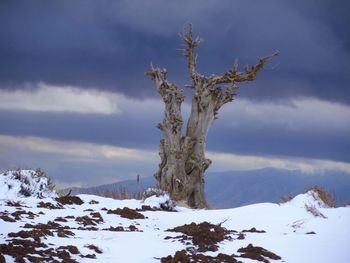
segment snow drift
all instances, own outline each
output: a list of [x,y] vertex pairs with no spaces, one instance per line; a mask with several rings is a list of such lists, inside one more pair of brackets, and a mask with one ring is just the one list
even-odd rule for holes
[[[317,191],[311,191],[298,196],[283,204],[261,203],[237,208],[217,210],[196,210],[175,206],[167,196],[162,194],[149,196],[144,200],[116,200],[90,195],[80,195],[73,199],[66,200],[57,198],[57,194],[52,190],[47,178],[28,170],[8,172],[0,175],[0,262],[104,262],[262,262],[328,262],[347,263],[350,257],[348,246],[348,238],[350,234],[350,207],[330,208],[322,199]],[[164,210],[164,204],[171,204],[172,209]]]

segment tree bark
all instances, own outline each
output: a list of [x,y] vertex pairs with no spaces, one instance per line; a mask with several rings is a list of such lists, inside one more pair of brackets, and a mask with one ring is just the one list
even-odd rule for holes
[[[168,192],[173,199],[177,201],[184,201],[189,207],[196,208],[207,208],[208,206],[204,192],[204,173],[211,163],[211,161],[205,157],[206,141],[208,131],[214,120],[217,118],[218,112],[223,105],[233,100],[237,88],[234,83],[254,80],[257,74],[271,57],[278,55],[278,51],[271,55],[260,59],[259,63],[251,67],[246,67],[244,72],[238,72],[238,62],[235,63],[233,68],[220,76],[214,75],[207,77],[200,74],[196,71],[196,57],[195,48],[203,41],[198,37],[193,40],[191,24],[185,29],[182,38],[187,47],[182,51],[187,60],[189,72],[191,76],[192,82],[190,86],[194,91],[192,99],[191,113],[188,121],[185,136],[181,134],[183,122],[181,111],[181,105],[184,99],[183,92],[174,84],[166,80],[166,69],[154,68],[152,64],[150,71],[145,74],[149,76],[155,81],[158,92],[163,99],[165,105],[164,120],[156,126],[162,131],[164,137],[160,142],[160,148],[159,153],[161,160],[158,170],[155,175],[158,188]],[[224,84],[227,86],[219,87],[220,84]]]

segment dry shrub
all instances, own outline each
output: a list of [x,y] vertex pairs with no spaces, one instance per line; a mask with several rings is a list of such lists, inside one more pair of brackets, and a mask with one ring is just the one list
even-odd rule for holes
[[321,187],[319,186],[313,186],[305,191],[305,193],[311,191],[313,191],[317,193],[320,199],[321,200],[329,207],[335,207],[336,203],[336,201],[335,194],[327,191]]
[[135,192],[131,192],[125,187],[121,187],[111,190],[99,190],[95,192],[91,193],[87,193],[89,194],[93,194],[99,196],[111,198],[119,200],[132,199],[134,199],[141,200],[143,196],[142,195],[144,191],[144,189],[139,189],[139,190]]
[[280,203],[279,201],[280,205],[282,203],[286,203],[293,199],[295,197],[290,193],[287,194],[280,197]]
[[310,213],[314,216],[316,217],[327,218],[327,217],[322,214],[316,207],[315,205],[305,205],[305,207],[306,211]]

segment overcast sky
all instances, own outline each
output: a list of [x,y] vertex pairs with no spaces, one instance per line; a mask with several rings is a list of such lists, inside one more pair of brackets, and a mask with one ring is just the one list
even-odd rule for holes
[[[162,119],[163,105],[152,82],[143,75],[151,63],[168,69],[168,78],[180,87],[189,82],[186,62],[178,50],[183,47],[179,35],[186,23],[192,22],[195,35],[199,35],[205,40],[198,49],[198,70],[204,74],[220,74],[232,67],[234,59],[238,58],[242,66],[256,63],[258,58],[279,49],[281,55],[273,59],[258,76],[257,81],[241,85],[235,101],[223,107],[209,134],[207,143],[208,157],[214,161],[209,171],[243,170],[270,167],[301,170],[308,173],[323,173],[333,169],[350,174],[350,33],[348,28],[350,4],[345,0],[332,1],[326,0],[294,1],[264,0],[232,0],[170,1],[162,0],[86,1],[1,1],[0,9],[0,170],[18,167],[31,168],[41,167],[62,186],[74,185],[85,186],[112,182],[140,176],[151,176],[158,167],[158,144],[162,134],[154,126]],[[187,100],[183,106],[184,116],[188,115],[191,92],[186,90]]]

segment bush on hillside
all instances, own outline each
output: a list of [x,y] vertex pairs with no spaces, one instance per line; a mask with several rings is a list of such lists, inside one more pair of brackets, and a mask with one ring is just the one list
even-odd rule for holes
[[149,202],[154,202],[158,203],[159,207],[160,208],[165,211],[176,211],[175,207],[177,205],[175,201],[171,200],[168,193],[160,189],[154,188],[147,188],[143,193],[143,201],[146,201],[147,198]]
[[305,193],[311,191],[315,191],[313,192],[317,193],[317,194],[321,201],[329,207],[335,207],[336,203],[336,201],[335,194],[327,191],[321,187],[319,186],[313,186],[305,191]]

